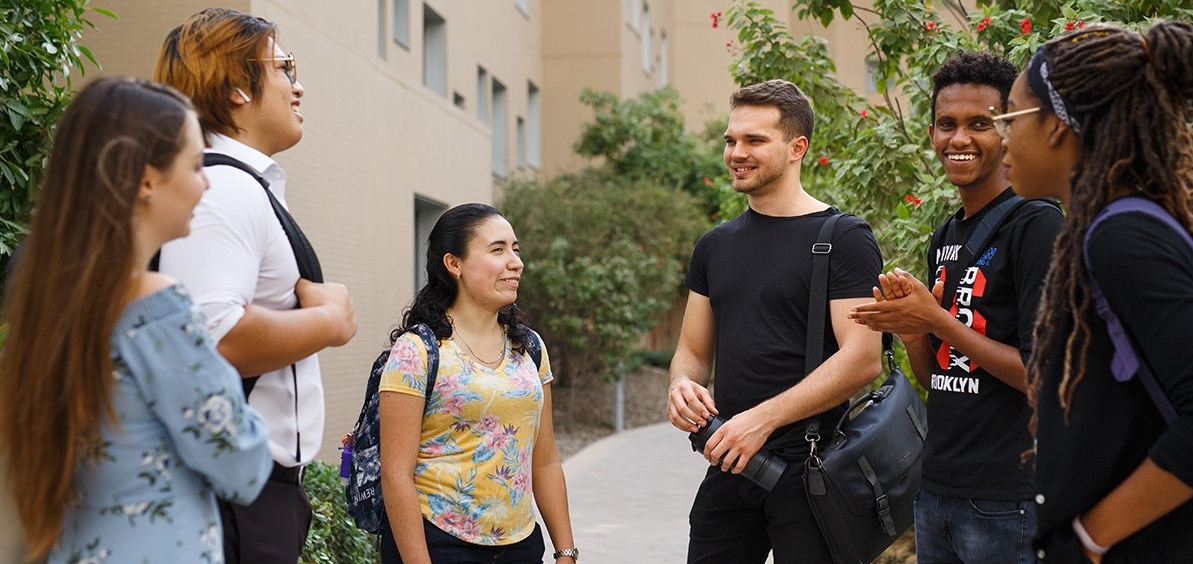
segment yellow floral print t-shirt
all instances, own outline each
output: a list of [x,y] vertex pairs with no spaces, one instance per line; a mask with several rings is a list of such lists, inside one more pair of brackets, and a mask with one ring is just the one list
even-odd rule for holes
[[[543,403],[543,387],[553,379],[545,345],[538,371],[528,354],[511,352],[508,338],[503,363],[495,369],[485,367],[468,356],[451,340],[439,341],[439,362],[435,385],[424,418],[414,477],[423,516],[440,529],[466,542],[484,545],[508,545],[527,538],[535,527],[531,488],[532,455],[539,428]],[[394,345],[378,390],[425,397],[427,374],[427,350],[419,337],[409,332],[401,336]]]

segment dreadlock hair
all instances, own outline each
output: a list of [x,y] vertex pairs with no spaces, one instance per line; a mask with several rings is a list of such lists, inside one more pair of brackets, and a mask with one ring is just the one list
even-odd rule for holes
[[[1044,44],[1049,83],[1074,112],[1079,128],[1080,155],[1070,175],[1071,194],[1065,223],[1056,241],[1052,265],[1046,278],[1034,334],[1035,350],[1044,352],[1059,345],[1064,347],[1064,368],[1057,395],[1066,417],[1072,405],[1075,391],[1085,374],[1091,333],[1083,315],[1092,307],[1082,250],[1085,235],[1097,212],[1123,193],[1137,193],[1163,206],[1187,231],[1193,232],[1191,196],[1193,189],[1193,139],[1190,100],[1193,95],[1193,26],[1187,23],[1159,21],[1141,35],[1116,26],[1098,25],[1065,34]],[[1027,368],[1030,402],[1036,406],[1046,354],[1033,354]],[[1072,321],[1073,330],[1066,335],[1061,329],[1066,318]]]

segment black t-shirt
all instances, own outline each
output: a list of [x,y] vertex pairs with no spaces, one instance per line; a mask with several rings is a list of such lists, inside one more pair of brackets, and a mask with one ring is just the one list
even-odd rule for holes
[[[1088,510],[1131,474],[1147,457],[1188,485],[1193,486],[1193,345],[1189,329],[1193,314],[1193,251],[1171,228],[1151,217],[1129,213],[1108,218],[1091,235],[1089,253],[1091,269],[1109,304],[1135,342],[1137,355],[1146,362],[1177,412],[1178,420],[1169,428],[1137,377],[1122,383],[1115,381],[1109,369],[1113,348],[1104,323],[1090,303],[1083,315],[1091,334],[1083,378],[1078,382],[1067,419],[1059,404],[1058,387],[1061,380],[1065,346],[1063,339],[1049,350],[1040,393],[1036,489],[1039,496],[1039,529],[1046,562],[1076,562],[1081,547],[1071,531],[1071,518]],[[1188,502],[1110,549],[1104,563],[1193,562],[1193,502]],[[1074,365],[1084,343],[1081,339],[1074,343]],[[1073,323],[1065,321],[1061,335],[1071,334]],[[1060,319],[1070,318],[1065,307]]]
[[[993,500],[1023,500],[1031,496],[1032,473],[1030,465],[1021,461],[1022,455],[1033,447],[1028,425],[1031,413],[1025,394],[1009,386],[932,334],[929,339],[935,355],[928,399],[928,432],[921,486],[940,495]],[[1001,226],[969,263],[958,252],[991,209],[1014,195],[1009,188],[977,213],[965,220],[963,209],[943,224],[933,236],[928,259],[929,272],[944,280],[947,274],[960,277],[953,298],[948,301],[955,318],[992,340],[1018,348],[1025,361],[1030,353],[1033,329],[1043,281],[1050,263],[1052,245],[1064,219],[1058,207],[1044,201],[1023,202],[1004,219]]]
[[[740,216],[704,234],[695,246],[686,284],[693,291],[709,297],[715,318],[715,384],[712,391],[720,414],[726,419],[768,400],[803,380],[804,372],[812,256],[811,249],[825,220],[834,212],[828,210],[796,217],[769,217],[749,209]],[[882,267],[879,247],[868,225],[860,219],[846,214],[835,225],[829,271],[828,300],[869,297]],[[790,461],[806,450],[802,429],[789,425],[773,432],[766,448],[781,450],[781,454]],[[824,359],[839,349],[826,307]],[[843,407],[829,412],[839,417]]]

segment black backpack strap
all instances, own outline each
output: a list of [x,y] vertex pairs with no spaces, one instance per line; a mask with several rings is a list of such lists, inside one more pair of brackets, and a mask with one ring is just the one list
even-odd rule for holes
[[530,342],[525,352],[530,356],[532,361],[537,369],[541,367],[542,345],[541,337],[538,333],[531,329],[527,328],[531,336]]
[[945,286],[942,296],[942,306],[946,309],[950,309],[963,273],[980,257],[979,252],[986,247],[990,240],[1008,218],[1012,217],[1015,209],[1033,200],[1027,200],[1016,194],[989,210],[985,216],[963,246],[959,249],[957,258],[953,263],[953,270],[946,269]]
[[302,278],[318,283],[322,283],[323,279],[320,262],[311,244],[291,215],[269,189],[269,182],[254,169],[246,163],[223,153],[206,152],[204,156],[204,166],[230,166],[245,172],[254,178],[263,188],[269,200],[274,213],[282,227],[291,246],[297,263],[299,273]]
[[805,376],[817,368],[823,360],[824,335],[828,296],[829,261],[832,250],[833,231],[836,223],[842,215],[834,209],[834,214],[828,217],[822,225],[816,241],[811,247],[812,263],[807,329],[807,337],[805,355]]
[[427,380],[425,392],[426,410],[430,408],[430,400],[436,381],[439,362],[439,357],[438,338],[427,324],[420,324],[414,326],[411,330],[420,337],[426,349],[427,355]]

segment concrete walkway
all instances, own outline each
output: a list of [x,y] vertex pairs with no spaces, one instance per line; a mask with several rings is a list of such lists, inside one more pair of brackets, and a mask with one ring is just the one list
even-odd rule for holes
[[[564,462],[572,524],[577,545],[581,551],[581,562],[588,564],[681,564],[685,561],[688,536],[688,510],[708,466],[701,456],[692,451],[687,436],[667,423],[633,429],[607,437],[588,446]],[[545,563],[552,563],[549,537]]]

